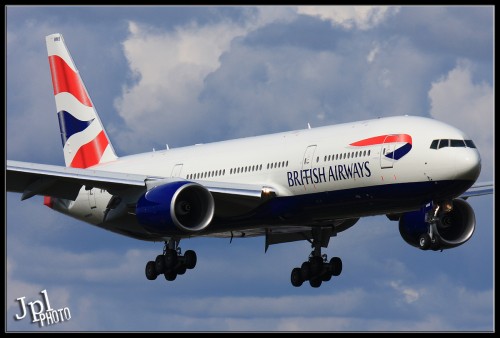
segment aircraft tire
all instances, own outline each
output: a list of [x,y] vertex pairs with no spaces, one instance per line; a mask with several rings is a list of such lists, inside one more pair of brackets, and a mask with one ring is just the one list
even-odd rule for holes
[[176,271],[178,275],[183,275],[186,271],[186,265],[184,264],[182,264],[176,268]]
[[170,269],[174,267],[177,261],[177,252],[174,250],[168,250],[165,255],[165,269]]
[[310,263],[311,271],[310,269],[311,275],[311,276],[315,276],[320,274],[323,268],[323,262],[322,258],[318,256],[315,256],[310,259]]
[[157,274],[161,274],[164,273],[166,267],[165,256],[163,255],[158,255],[155,260],[155,266],[156,272]]
[[316,277],[309,279],[310,286],[314,288],[317,288],[321,286],[322,282],[321,278],[317,277]]
[[303,262],[300,269],[301,271],[301,276],[303,281],[309,280],[311,273],[311,266],[310,262]]
[[342,270],[342,260],[338,257],[334,257],[330,259],[331,272],[332,270],[331,274],[334,276],[338,276],[341,274]]
[[174,270],[170,270],[165,271],[164,276],[167,281],[172,281],[176,279],[177,275],[177,274]]
[[197,260],[197,256],[194,250],[187,250],[184,255],[184,261],[185,259],[184,265],[185,265],[187,269],[192,269],[196,266]]
[[301,268],[294,268],[291,273],[291,282],[294,287],[300,287],[303,283]]
[[425,234],[420,235],[418,245],[419,243],[419,248],[423,250],[427,250],[429,249],[431,245],[431,241],[430,237],[428,233],[423,233]]
[[146,264],[145,273],[148,280],[154,280],[156,279],[158,275],[156,271],[156,265],[154,261],[150,261]]
[[438,237],[434,236],[434,237],[431,241],[430,248],[435,251],[440,250],[441,246],[440,248],[440,241]]
[[327,282],[331,280],[332,277],[331,266],[329,263],[324,263],[324,267],[321,275],[321,279],[323,282]]

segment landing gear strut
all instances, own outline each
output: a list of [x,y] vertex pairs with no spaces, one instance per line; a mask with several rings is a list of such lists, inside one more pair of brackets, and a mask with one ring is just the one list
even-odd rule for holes
[[305,281],[309,281],[310,286],[316,288],[321,286],[322,282],[326,282],[330,280],[332,276],[339,276],[342,270],[342,260],[338,257],[333,257],[328,262],[326,254],[321,255],[321,246],[322,242],[321,239],[323,232],[319,229],[313,229],[312,233],[313,235],[313,239],[311,243],[314,249],[309,256],[308,261],[303,262],[300,268],[298,267],[294,268],[291,273],[291,282],[293,286],[300,287]]
[[145,273],[148,280],[154,280],[162,273],[167,281],[171,281],[175,280],[177,276],[185,273],[187,269],[192,269],[196,266],[197,258],[195,251],[187,250],[183,256],[179,245],[180,240],[177,240],[172,238],[165,242],[163,254],[157,256],[155,261],[150,261],[146,264]]
[[428,232],[420,235],[418,243],[420,249],[425,250],[431,249],[435,251],[440,249],[440,243],[439,234],[437,229],[438,225],[442,227],[446,227],[446,222],[443,222],[443,219],[446,219],[446,214],[450,212],[453,208],[453,203],[450,201],[445,201],[440,203],[436,203],[432,210],[428,212],[426,221],[429,225],[428,226]]

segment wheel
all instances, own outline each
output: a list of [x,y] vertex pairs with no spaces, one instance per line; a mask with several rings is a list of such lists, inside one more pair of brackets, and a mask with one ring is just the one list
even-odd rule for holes
[[183,275],[186,271],[186,265],[184,264],[182,264],[176,268],[175,271],[176,271],[178,275]]
[[311,273],[311,266],[310,262],[304,262],[301,266],[300,271],[301,269],[301,277],[303,281],[309,280]]
[[177,252],[174,250],[167,250],[166,254],[165,255],[165,268],[170,269],[174,267],[177,261]]
[[435,251],[440,250],[441,248],[441,246],[439,238],[435,235],[434,234],[433,240],[432,238],[430,248]]
[[146,264],[145,273],[148,280],[154,280],[156,279],[158,275],[156,272],[155,262],[154,261],[150,261]]
[[172,281],[176,279],[177,275],[177,274],[174,270],[170,270],[165,271],[164,276],[167,281]]
[[309,279],[310,286],[314,288],[317,288],[321,286],[322,282],[321,278],[316,277]]
[[301,268],[294,268],[291,273],[291,282],[294,287],[300,287],[303,283]]
[[310,259],[311,272],[310,276],[315,276],[320,274],[323,268],[323,260],[322,258],[318,256],[315,256]]
[[429,234],[427,233],[423,233],[425,234],[420,235],[419,240],[419,248],[423,250],[427,250],[429,249],[431,244],[431,240]]
[[321,276],[321,280],[324,282],[327,282],[331,280],[332,275],[328,269],[324,269],[326,270],[323,272]]
[[331,273],[334,276],[338,276],[341,274],[342,268],[342,260],[338,257],[334,257],[330,259]]
[[184,265],[185,265],[187,269],[193,269],[196,265],[197,261],[197,257],[196,253],[192,250],[187,250],[184,255],[184,261],[185,259]]
[[165,270],[165,256],[163,255],[158,255],[156,258],[154,264],[155,262],[156,273],[159,274],[163,273]]

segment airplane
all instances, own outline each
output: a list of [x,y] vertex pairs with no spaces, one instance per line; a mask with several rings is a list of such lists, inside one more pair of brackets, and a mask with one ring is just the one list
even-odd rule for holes
[[50,165],[7,160],[6,177],[6,191],[21,193],[21,201],[37,195],[44,196],[44,204],[53,210],[118,234],[145,241],[164,242],[163,252],[145,264],[145,273],[147,280],[154,280],[161,274],[170,282],[196,266],[197,256],[194,250],[181,251],[180,244],[181,239],[201,236],[223,238],[264,237],[266,253],[270,245],[307,240],[311,245],[312,252],[301,265],[292,269],[290,279],[293,286],[300,287],[306,280],[314,289],[342,272],[342,260],[338,257],[328,258],[321,250],[328,247],[331,238],[355,225],[361,217],[381,215],[398,222],[400,235],[409,245],[425,250],[444,250],[462,245],[471,238],[476,224],[474,211],[467,201],[468,197],[493,193],[492,184],[474,185],[481,171],[480,155],[473,141],[463,132],[452,126],[430,118],[417,116],[395,116],[243,138],[124,156],[117,156],[61,34],[57,33],[45,36],[65,162],[65,166]]

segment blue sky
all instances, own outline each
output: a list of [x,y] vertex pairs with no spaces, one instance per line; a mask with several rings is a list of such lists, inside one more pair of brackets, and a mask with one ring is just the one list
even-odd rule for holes
[[[482,156],[482,172],[478,181],[493,181],[494,152],[493,89],[493,6],[314,7],[302,6],[203,6],[121,7],[7,6],[6,11],[6,147],[7,159],[64,165],[44,36],[61,32],[118,154],[122,155],[194,144],[303,128],[378,117],[409,114],[434,117],[464,130],[477,144]],[[423,252],[403,242],[396,223],[383,216],[363,218],[355,226],[333,238],[325,253],[343,258],[343,274],[315,290],[307,285],[295,289],[290,283],[290,271],[306,259],[311,249],[307,242],[274,245],[264,254],[264,238],[235,239],[232,243],[224,239],[197,238],[182,241],[180,247],[198,252],[198,266],[173,282],[145,280],[144,264],[162,251],[162,243],[143,242],[120,236],[56,213],[44,206],[40,196],[21,202],[18,194],[6,193],[6,330],[68,331],[494,331],[494,290],[493,195],[468,199],[476,213],[477,226],[474,235],[465,245],[442,252]],[[45,288],[53,308],[70,308],[71,320],[42,329],[28,320],[14,321],[14,315],[20,311],[16,299],[37,300]]]

